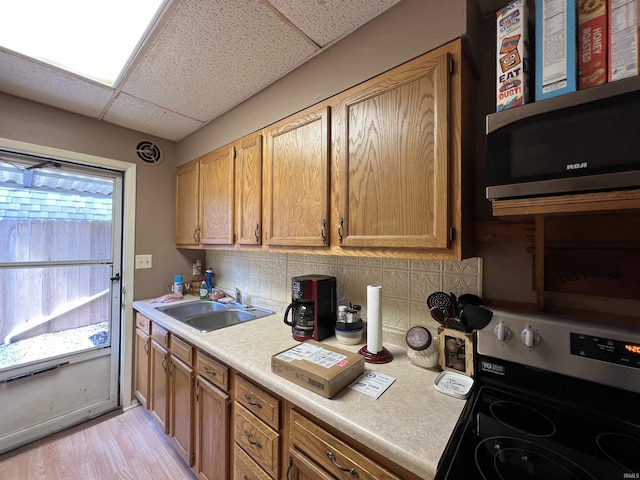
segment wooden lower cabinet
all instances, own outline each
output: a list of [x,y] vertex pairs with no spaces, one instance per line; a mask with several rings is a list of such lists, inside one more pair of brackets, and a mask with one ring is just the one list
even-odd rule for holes
[[[239,375],[234,375],[234,415],[233,422],[235,450],[242,451],[245,455],[240,454],[241,466],[234,465],[234,479],[245,480],[245,478],[268,479],[279,479],[282,470],[280,461],[281,449],[281,429],[280,416],[281,400],[277,397],[254,383]],[[254,472],[253,476],[238,473],[247,468]],[[237,452],[233,460],[239,456]]]
[[196,379],[195,396],[195,442],[196,446],[194,471],[199,479],[206,480],[224,480],[229,478],[229,463],[230,405],[229,395],[215,386],[202,375],[198,375]]
[[335,480],[335,477],[330,475],[306,456],[294,448],[289,448],[289,461],[286,479],[289,480]]
[[[323,427],[304,416],[293,408],[290,412],[290,445],[301,452],[305,460],[317,467],[317,471],[325,471],[339,479],[348,479],[357,478],[375,480],[399,480],[406,477],[397,476],[379,463],[356,449]],[[319,478],[314,476],[309,477],[303,476],[299,478]]]
[[145,408],[149,409],[149,387],[150,337],[149,332],[151,321],[139,313],[136,313],[135,350],[134,351],[134,394],[139,401]]
[[[169,378],[168,369],[169,353],[168,348],[160,343],[152,335],[151,348],[150,371],[150,384],[149,407],[150,413],[161,429],[166,435],[168,432],[169,400]],[[157,328],[154,323],[152,326],[152,332]]]
[[234,447],[234,469],[233,480],[271,480],[271,477],[245,452],[241,447],[236,444]]
[[170,374],[170,396],[169,435],[179,454],[190,467],[194,465],[195,460],[193,431],[194,417],[194,369],[188,364],[172,353],[171,355]]

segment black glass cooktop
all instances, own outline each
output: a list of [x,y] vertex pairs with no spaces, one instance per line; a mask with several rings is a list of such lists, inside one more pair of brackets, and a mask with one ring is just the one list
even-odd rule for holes
[[640,427],[617,416],[615,411],[597,412],[551,401],[535,396],[485,385],[478,388],[468,403],[464,421],[461,425],[456,439],[450,443],[448,456],[440,467],[436,478],[450,480],[464,479],[505,480],[524,480],[533,479],[556,480],[603,480],[633,478],[640,478]]

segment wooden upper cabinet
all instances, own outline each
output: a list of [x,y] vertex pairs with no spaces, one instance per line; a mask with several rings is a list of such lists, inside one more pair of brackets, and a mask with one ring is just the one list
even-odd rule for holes
[[375,247],[437,249],[446,249],[449,243],[450,187],[451,182],[450,163],[451,120],[450,115],[450,53],[441,51],[433,55],[427,54],[349,90],[335,106],[333,130],[334,218],[332,244],[344,247]]
[[262,239],[262,135],[256,134],[245,137],[237,143],[236,178],[236,243],[242,245],[261,245]]
[[200,158],[200,210],[199,219],[201,244],[232,245],[234,240],[233,236],[234,230],[234,195],[235,187],[234,146],[226,146],[212,152]]
[[196,245],[199,243],[199,227],[198,229],[199,201],[198,191],[199,185],[199,162],[195,161],[176,168],[176,209],[175,216],[176,220],[175,235],[175,241],[177,245],[185,246]]
[[264,186],[265,192],[265,217],[266,241],[268,245],[279,246],[304,246],[319,247],[328,246],[329,196],[329,107],[324,106],[310,108],[265,129],[266,143]]

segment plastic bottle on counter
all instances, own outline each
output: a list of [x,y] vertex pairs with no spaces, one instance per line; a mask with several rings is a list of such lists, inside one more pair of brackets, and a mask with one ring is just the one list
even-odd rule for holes
[[182,275],[175,275],[174,278],[174,294],[178,295],[182,295],[183,293],[183,279]]
[[346,311],[347,307],[344,305],[339,305],[338,308],[337,318],[337,322],[343,324],[347,322],[347,316]]
[[209,299],[209,291],[207,285],[205,281],[202,281],[200,288],[199,295],[201,300],[205,300]]
[[211,269],[207,269],[205,273],[205,281],[209,294],[213,289],[213,273]]

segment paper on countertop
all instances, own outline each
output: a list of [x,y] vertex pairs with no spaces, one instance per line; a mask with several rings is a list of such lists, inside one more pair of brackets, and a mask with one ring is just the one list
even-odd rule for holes
[[395,380],[395,378],[376,372],[366,371],[348,387],[359,392],[377,399],[388,389]]

